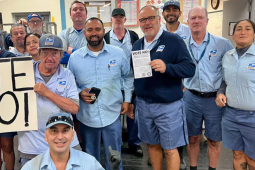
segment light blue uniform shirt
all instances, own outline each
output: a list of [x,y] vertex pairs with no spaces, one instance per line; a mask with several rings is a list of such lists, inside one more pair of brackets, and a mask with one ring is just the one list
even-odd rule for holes
[[223,78],[227,85],[226,92],[227,102],[228,106],[230,106],[238,109],[250,111],[255,111],[255,46],[253,43],[248,50],[238,59],[238,55],[235,48],[227,52],[223,58],[222,62],[223,72]]
[[[190,53],[192,59],[196,65],[196,69],[195,74],[192,78],[185,78],[184,81],[184,86],[188,89],[194,90],[200,92],[214,92],[218,90],[221,84],[222,80],[222,59],[225,53],[233,48],[229,40],[228,40],[224,38],[213,35],[210,34],[210,41],[208,45],[208,33],[207,31],[203,41],[199,46],[193,39],[192,36],[185,42]],[[206,48],[203,58],[199,61],[199,65],[195,60],[196,58],[197,62],[200,58],[205,48]],[[190,43],[189,45],[189,40],[190,38]],[[194,58],[192,56],[193,54]],[[192,54],[191,52],[192,49]]]
[[[38,126],[38,130],[32,131],[22,131],[18,132],[18,137],[19,143],[18,150],[26,154],[33,154],[37,155],[41,154],[47,150],[49,146],[45,139],[46,122],[47,122],[50,115],[61,112],[63,111],[56,105],[51,102],[48,98],[44,97],[37,93],[36,92],[37,110]],[[79,99],[74,77],[70,70],[64,68],[59,66],[57,71],[52,77],[49,82],[45,83],[43,79],[40,75],[38,68],[39,63],[34,65],[35,83],[42,83],[51,91],[60,96],[67,98],[75,99]],[[79,144],[76,133],[75,137],[71,144],[71,148]]]
[[88,126],[97,128],[104,127],[113,123],[120,115],[121,108],[123,100],[121,89],[121,84],[120,79],[122,78],[124,81],[125,101],[130,103],[133,90],[133,82],[131,87],[128,87],[126,81],[133,81],[134,79],[133,74],[129,74],[130,70],[130,65],[126,58],[125,54],[123,50],[117,47],[111,45],[105,44],[101,52],[96,57],[87,47],[87,46],[76,51],[71,55],[69,60],[68,67],[75,76],[78,89],[79,93],[86,88],[96,87],[101,89],[100,93],[94,104],[86,104],[80,99],[80,107],[79,111],[77,115],[77,119],[84,124]]
[[[68,161],[66,166],[66,170],[104,170],[104,169],[96,159],[92,156],[84,152],[76,150],[72,148],[70,148],[70,157]],[[56,170],[55,164],[51,158],[49,148],[47,151],[40,155],[39,155],[24,165],[21,170]]]
[[[110,32],[110,44],[118,47],[122,49],[124,52],[129,63],[131,60],[131,55],[132,55],[131,53],[132,47],[130,35],[129,31],[126,28],[126,31],[122,44],[119,40],[113,30],[113,28]],[[123,87],[123,80],[121,80],[122,88],[120,89],[124,90]],[[133,81],[131,82],[125,82],[128,83],[133,83]],[[133,86],[131,85],[133,84],[129,85],[127,86]],[[133,74],[132,71],[131,74]]]
[[15,48],[12,49],[8,51],[11,52],[17,56],[17,57],[28,56],[29,56],[29,53],[28,52],[22,53],[21,53]]
[[[186,25],[179,22],[179,25],[177,29],[174,33],[179,35],[184,41],[188,39],[191,35],[191,33],[190,28]],[[162,26],[162,29],[166,31],[168,31],[166,25],[166,24]]]
[[69,28],[68,28],[62,31],[58,36],[62,39],[64,48],[65,51],[68,46],[69,46],[75,49],[79,49],[87,45],[87,41],[85,36],[84,33],[85,28],[84,28],[79,32],[73,27]]
[[151,43],[148,43],[145,37],[144,38],[144,50],[148,50],[147,49],[151,50],[156,44],[159,38],[162,34],[163,33],[163,29],[160,28],[159,32],[157,34]]

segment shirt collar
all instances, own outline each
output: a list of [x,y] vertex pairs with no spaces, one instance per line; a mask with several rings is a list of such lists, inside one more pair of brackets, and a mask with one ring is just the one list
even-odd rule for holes
[[[110,37],[114,39],[119,41],[119,40],[113,30],[113,28],[110,32]],[[123,44],[125,39],[126,40],[129,36],[130,37],[129,31],[125,28],[126,32],[124,36],[124,37]]]
[[[198,46],[196,42],[194,40],[192,36],[189,37],[191,38],[190,45],[194,44],[192,45],[194,45]],[[203,42],[207,42],[208,40],[208,32],[206,30],[205,38],[204,36]],[[201,44],[202,44],[202,43],[201,42]]]
[[83,33],[85,29],[85,27],[81,30],[83,31],[77,32],[77,30],[73,27],[72,26],[70,30],[69,31],[68,29],[69,33],[75,32],[74,31],[79,34],[80,33],[82,32]]
[[[58,68],[56,72],[54,73],[53,77],[61,78],[65,78],[66,76],[66,72],[65,72],[63,67],[59,65],[58,64]],[[37,78],[40,74],[39,69],[38,67],[41,62],[41,61],[34,64],[35,70],[35,74]]]
[[[86,45],[83,50],[84,57],[86,57],[88,55],[94,57],[98,57],[96,56],[92,53],[92,52],[88,47],[87,45]],[[104,40],[104,44],[103,48],[98,56],[105,51],[108,53],[109,53],[109,48],[105,41]]]
[[[160,28],[157,34],[153,40],[150,44],[158,40],[161,35],[162,35],[163,31],[163,30],[164,29]],[[149,44],[146,39],[144,35],[144,44]]]
[[[243,56],[247,54],[253,55],[254,57],[255,53],[255,47],[254,42],[249,48],[243,55]],[[229,54],[233,55],[236,54],[237,55],[236,49],[234,49],[230,51]]]
[[[70,148],[70,155],[67,165],[66,169],[72,169],[74,165],[75,166],[81,166],[81,162],[80,164],[79,160],[75,154],[73,148]],[[53,162],[50,156],[50,152],[48,148],[47,150],[43,156],[42,155],[42,160],[40,165],[40,169],[44,169],[48,167],[51,163],[52,162]]]
[[45,153],[42,155],[41,156],[42,158],[40,166],[40,170],[43,169],[47,168],[48,166],[48,164],[49,166],[52,160],[50,156],[50,152],[48,148]]
[[[180,22],[178,20],[179,24],[179,25],[177,29],[174,33],[182,33],[182,31],[181,27],[182,27]],[[165,23],[162,28],[164,30],[169,32]]]

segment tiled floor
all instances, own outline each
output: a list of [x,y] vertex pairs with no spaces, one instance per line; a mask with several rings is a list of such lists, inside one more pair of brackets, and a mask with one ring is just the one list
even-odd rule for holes
[[[123,147],[122,153],[123,167],[124,170],[152,170],[152,167],[147,165],[148,155],[148,150],[147,145],[143,144],[142,145],[143,150],[144,152],[144,156],[142,157],[137,157],[129,153],[129,151],[127,148],[127,142],[124,142]],[[221,152],[220,159],[218,165],[217,170],[232,170],[233,165],[232,164],[232,153],[230,150],[226,149],[222,146],[221,147]],[[201,170],[207,170],[208,168],[207,147],[207,142],[203,139],[200,144],[200,153],[198,165],[198,169]],[[15,170],[19,170],[20,168],[20,163],[18,162],[17,141],[17,137],[15,137],[15,147],[16,153],[15,151],[16,157]],[[187,164],[187,167],[189,167],[187,152],[186,147],[184,150],[184,158]],[[164,164],[164,170],[166,169],[165,165],[165,161]],[[101,161],[103,162],[103,158]],[[186,169],[189,170],[189,168]]]

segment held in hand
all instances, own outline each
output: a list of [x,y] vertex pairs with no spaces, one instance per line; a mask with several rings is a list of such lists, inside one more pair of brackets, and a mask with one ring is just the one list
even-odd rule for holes
[[156,59],[152,61],[148,64],[153,68],[151,69],[153,69],[158,72],[163,73],[166,71],[166,67],[165,63],[161,60],[160,59]]
[[92,100],[91,96],[95,96],[95,94],[93,93],[88,93],[90,90],[90,88],[88,88],[84,89],[82,92],[81,91],[79,95],[83,102],[87,104],[88,104],[94,101],[95,100]]

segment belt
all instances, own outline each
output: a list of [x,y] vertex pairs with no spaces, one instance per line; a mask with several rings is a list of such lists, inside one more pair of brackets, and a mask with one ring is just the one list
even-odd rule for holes
[[215,97],[217,96],[217,92],[200,92],[193,90],[187,89],[193,94],[204,98],[208,98]]

